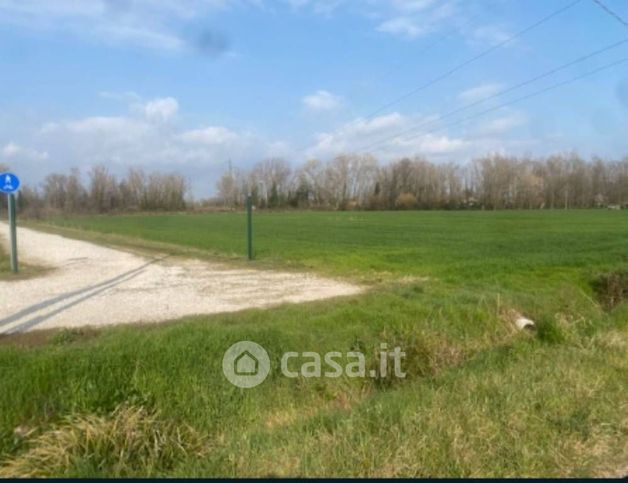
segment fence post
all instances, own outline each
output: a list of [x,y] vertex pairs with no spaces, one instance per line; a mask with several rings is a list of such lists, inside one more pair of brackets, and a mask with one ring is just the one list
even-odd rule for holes
[[246,199],[247,219],[247,243],[248,259],[253,261],[253,239],[252,228],[253,230],[252,221],[252,196],[249,192]]

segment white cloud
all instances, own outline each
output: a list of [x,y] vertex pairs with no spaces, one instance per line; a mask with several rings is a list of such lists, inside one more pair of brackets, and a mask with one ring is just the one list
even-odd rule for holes
[[521,133],[514,130],[527,124],[528,119],[524,112],[507,112],[498,117],[492,118],[483,122],[467,124],[457,128],[448,129],[433,116],[403,115],[397,112],[369,119],[358,118],[334,131],[316,134],[314,142],[306,152],[306,157],[327,159],[345,153],[371,153],[383,162],[410,156],[424,156],[436,162],[447,161],[464,161],[491,152],[521,152],[532,148],[541,141],[534,139],[520,138]]
[[165,123],[171,121],[176,118],[179,110],[179,104],[176,98],[170,97],[157,98],[144,102],[139,94],[133,91],[118,92],[104,91],[100,91],[99,97],[124,103],[129,106],[130,111],[152,122],[161,123]]
[[472,43],[495,45],[504,42],[510,38],[513,35],[501,27],[496,25],[487,25],[473,29],[468,35],[468,36]]
[[380,24],[377,28],[378,31],[391,34],[397,36],[408,39],[414,39],[426,33],[427,32],[423,28],[419,26],[416,20],[409,17],[396,17]]
[[86,136],[86,140],[91,135],[97,143],[99,139],[110,140],[114,138],[119,141],[124,140],[132,140],[144,134],[150,129],[150,125],[140,120],[118,116],[93,116],[74,121],[58,122],[47,123],[40,129],[40,134],[45,135],[49,135],[61,132]]
[[[60,33],[112,46],[150,49],[169,53],[196,52],[215,57],[229,51],[229,39],[217,32],[209,31],[197,32],[198,25],[207,24],[207,16],[235,7],[264,10],[273,14],[281,8],[321,15],[330,16],[342,8],[350,14],[378,20],[375,26],[378,31],[406,39],[414,39],[445,28],[456,27],[456,23],[465,19],[469,11],[473,9],[460,0],[284,0],[280,2],[272,0],[50,0],[0,0],[0,24],[10,24],[24,29]],[[504,34],[499,28],[488,26],[467,33],[475,42],[498,38]],[[190,36],[191,31],[200,34],[195,38]]]
[[[122,163],[143,165],[157,163],[169,163],[184,164],[190,160],[211,161],[213,153],[224,148],[232,148],[236,151],[241,150],[237,143],[244,138],[225,128],[216,126],[180,132],[173,127],[138,118],[128,117],[114,117],[96,116],[77,120],[47,124],[41,131],[44,142],[55,146],[59,150],[71,153],[68,157],[91,163],[112,160]],[[63,139],[64,143],[56,143],[57,139]]]
[[198,19],[209,12],[222,9],[234,3],[243,3],[230,0],[87,0],[80,1],[71,0],[0,0],[0,23],[15,25],[25,29],[61,32],[94,40],[105,44],[137,47],[174,52],[192,47],[184,34],[187,24]]
[[470,44],[483,46],[487,44],[492,45],[510,39],[511,33],[501,25],[488,24],[477,26],[476,22],[469,22],[470,18],[479,17],[478,12],[485,8],[481,2],[465,2],[461,0],[374,0],[370,2],[362,2],[363,8],[367,10],[366,5],[370,6],[370,13],[362,12],[369,18],[377,19],[378,23],[375,27],[377,31],[405,40],[415,40],[425,38],[437,34],[442,34],[446,37],[450,37],[455,34],[459,35]]
[[285,1],[291,8],[295,9],[299,9],[309,5],[310,4],[310,0],[285,0]]
[[[467,144],[465,140],[450,138],[445,135],[428,135],[413,139],[408,139],[404,137],[395,137],[401,132],[407,131],[410,126],[430,121],[430,118],[415,116],[405,116],[397,112],[367,120],[360,118],[346,124],[336,131],[316,134],[316,143],[308,150],[307,155],[311,157],[331,157],[348,152],[369,152],[376,155],[382,159],[387,160],[402,156],[417,154],[437,157],[441,155],[454,153],[464,148]],[[387,140],[380,144],[374,145],[382,140]]]
[[501,135],[505,134],[516,128],[523,126],[529,121],[525,114],[519,112],[515,112],[478,124],[475,131],[480,135],[488,136]]
[[[443,0],[361,0],[357,1],[351,0],[283,0],[284,4],[288,5],[291,9],[296,10],[310,9],[313,13],[328,15],[343,6],[349,6],[352,10],[368,17],[372,16],[376,11],[383,11],[396,10],[402,12],[416,12],[421,11]],[[273,2],[268,1],[269,4]]]
[[[285,142],[267,140],[251,131],[237,131],[224,126],[214,125],[182,130],[173,125],[153,122],[141,116],[97,116],[45,124],[37,138],[39,144],[52,154],[51,159],[62,159],[66,168],[75,164],[84,165],[103,163],[122,169],[130,165],[147,166],[157,169],[177,169],[184,173],[210,171],[232,159],[238,166],[270,156],[284,156],[293,158],[297,155],[327,159],[346,152],[371,152],[384,162],[404,156],[421,155],[435,160],[466,159],[491,151],[521,148],[523,142],[508,138],[509,131],[526,124],[527,118],[523,113],[511,112],[483,123],[475,123],[458,135],[447,131],[424,134],[414,129],[419,125],[428,127],[423,132],[434,126],[436,118],[417,115],[404,115],[396,112],[369,119],[358,118],[334,131],[317,133],[313,144],[303,153],[294,153]],[[2,155],[14,156],[22,149],[12,142],[2,149]]]
[[415,12],[424,10],[434,4],[436,0],[392,0],[392,6],[399,10]]
[[[131,166],[144,167],[151,170],[175,170],[190,178],[194,192],[200,196],[206,196],[213,191],[214,183],[229,159],[241,167],[267,157],[279,156],[288,157],[290,153],[288,146],[280,141],[270,141],[250,131],[238,131],[217,125],[183,129],[172,123],[155,122],[145,116],[141,110],[132,110],[128,116],[94,116],[83,118],[45,123],[33,138],[51,154],[46,171],[65,171],[72,166],[87,167],[98,164],[106,164],[114,173],[122,174]],[[23,167],[25,172],[40,173],[32,163]],[[162,110],[157,110],[159,116],[163,115]]]
[[186,42],[175,34],[155,28],[151,29],[140,26],[119,24],[107,24],[99,25],[94,29],[93,34],[106,41],[105,43],[123,45],[132,45],[145,48],[175,52],[183,50],[186,46]]
[[294,10],[309,8],[316,14],[329,16],[336,10],[345,4],[348,3],[347,0],[284,0],[284,3]]
[[148,120],[156,122],[166,122],[172,120],[177,114],[179,107],[178,101],[170,96],[165,98],[160,98],[150,101],[143,106],[144,114]]
[[412,40],[429,35],[444,28],[448,29],[455,28],[459,19],[465,17],[465,11],[460,11],[457,0],[390,0],[390,8],[379,15],[385,19],[376,27],[377,31],[389,34],[407,40]]
[[195,129],[184,132],[178,136],[179,139],[187,143],[196,143],[210,145],[216,145],[223,144],[237,140],[239,136],[235,132],[223,127],[217,126],[211,126],[209,127]]
[[303,104],[308,110],[317,112],[334,110],[340,107],[343,101],[341,97],[333,94],[325,90],[318,90],[316,93],[306,96],[302,100]]
[[4,146],[0,152],[3,158],[7,160],[17,160],[15,161],[25,160],[42,161],[48,159],[49,155],[46,151],[39,151],[35,149],[24,147],[13,142],[9,142]]
[[487,98],[492,96],[498,93],[503,89],[503,85],[499,83],[485,83],[465,90],[458,95],[459,100],[466,103],[472,102],[476,102]]
[[2,150],[2,154],[4,158],[12,158],[16,156],[20,153],[21,149],[18,145],[12,142],[11,142],[4,146]]

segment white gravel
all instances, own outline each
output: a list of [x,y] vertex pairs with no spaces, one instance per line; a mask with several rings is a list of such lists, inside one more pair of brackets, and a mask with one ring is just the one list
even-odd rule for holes
[[[295,303],[355,294],[362,290],[357,286],[311,275],[235,268],[216,263],[159,257],[150,258],[85,242],[23,228],[18,228],[18,252],[21,260],[53,269],[38,277],[20,280],[0,281],[0,334],[61,327],[97,326],[139,322],[154,322],[170,320],[189,315],[231,312],[254,307],[268,307],[286,303]],[[0,243],[7,249],[8,226],[4,223],[0,223]]]

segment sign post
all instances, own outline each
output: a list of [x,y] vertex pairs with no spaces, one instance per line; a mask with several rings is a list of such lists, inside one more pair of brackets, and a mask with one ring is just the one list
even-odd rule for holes
[[11,268],[13,273],[18,273],[17,237],[17,230],[16,226],[17,222],[16,217],[17,212],[16,205],[16,193],[20,186],[20,181],[18,177],[11,173],[0,173],[0,192],[6,193],[8,198],[8,205],[10,232],[11,256]]
[[10,236],[11,242],[11,269],[13,273],[18,273],[18,266],[17,243],[16,216],[16,198],[14,192],[8,195],[9,204],[8,208],[9,212]]

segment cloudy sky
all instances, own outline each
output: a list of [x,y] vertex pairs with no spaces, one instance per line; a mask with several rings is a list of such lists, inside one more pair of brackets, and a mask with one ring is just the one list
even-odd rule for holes
[[[384,161],[405,155],[421,154],[435,161],[456,160],[462,162],[487,152],[540,155],[573,149],[585,156],[621,157],[628,154],[628,63],[619,64],[578,81],[504,107],[498,106],[628,57],[628,28],[591,0],[306,0],[0,0],[0,163],[9,164],[27,183],[36,184],[49,172],[104,163],[118,174],[133,166],[180,172],[189,177],[196,197],[214,193],[215,181],[228,163],[245,168],[268,156],[283,157],[296,164],[311,156],[326,159],[347,151],[371,152]],[[627,0],[602,0],[609,9],[628,20]],[[608,50],[542,77],[549,71],[610,46]],[[539,75],[538,81],[511,89]]]

